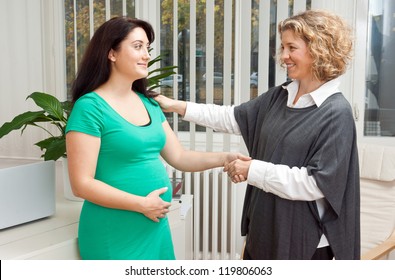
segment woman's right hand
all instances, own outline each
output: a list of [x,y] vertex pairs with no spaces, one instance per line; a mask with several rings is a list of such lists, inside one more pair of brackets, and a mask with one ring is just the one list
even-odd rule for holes
[[183,116],[185,115],[186,107],[186,102],[181,100],[175,100],[167,97],[163,95],[158,95],[153,98],[157,101],[164,112],[175,112]]
[[169,211],[169,207],[171,206],[171,203],[165,201],[160,198],[160,195],[166,192],[169,189],[166,187],[159,189],[153,191],[147,195],[144,199],[144,203],[142,213],[143,214],[148,218],[155,222],[159,222],[159,218],[164,218]]

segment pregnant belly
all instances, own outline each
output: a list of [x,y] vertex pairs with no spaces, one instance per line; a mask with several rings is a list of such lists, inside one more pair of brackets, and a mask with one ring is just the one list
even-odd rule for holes
[[168,191],[161,196],[165,201],[171,201],[172,189],[168,175],[165,167],[161,161],[157,160],[158,161],[144,162],[128,166],[125,168],[114,170],[108,170],[102,174],[97,174],[96,179],[100,180],[114,187],[129,193],[141,196],[146,196],[153,191],[164,187],[168,187]]

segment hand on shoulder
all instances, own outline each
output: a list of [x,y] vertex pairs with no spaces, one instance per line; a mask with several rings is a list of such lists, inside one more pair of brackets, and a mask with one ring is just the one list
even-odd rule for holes
[[160,94],[156,96],[155,95],[154,100],[157,101],[161,108],[162,108],[163,112],[175,112],[183,116],[184,115],[185,115],[186,106],[186,102],[181,100],[175,100],[167,97],[163,95]]

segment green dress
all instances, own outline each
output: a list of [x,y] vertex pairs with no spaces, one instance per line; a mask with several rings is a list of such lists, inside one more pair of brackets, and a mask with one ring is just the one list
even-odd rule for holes
[[[166,137],[162,125],[166,119],[158,104],[153,100],[146,97],[142,94],[138,94],[150,116],[150,123],[144,126],[136,126],[127,121],[121,116],[103,99],[92,91],[78,99],[74,106],[66,127],[66,133],[70,131],[78,131],[101,138],[101,142],[96,171],[95,178],[123,191],[141,196],[146,196],[152,191],[166,186],[170,189],[160,197],[164,200],[171,203],[172,189],[164,164],[160,159],[160,152],[165,145]],[[80,216],[78,239],[79,248],[82,259],[113,259],[130,260],[134,259],[149,260],[175,259],[169,224],[167,217],[162,219],[157,224],[140,213],[103,207],[85,200]]]

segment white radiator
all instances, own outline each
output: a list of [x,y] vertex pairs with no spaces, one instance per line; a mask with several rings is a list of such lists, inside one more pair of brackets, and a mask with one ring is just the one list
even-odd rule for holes
[[244,240],[240,235],[240,218],[241,208],[244,198],[244,190],[243,186],[233,184],[226,174],[220,168],[194,173],[184,173],[174,169],[170,166],[166,166],[170,178],[183,178],[183,186],[181,190],[183,194],[193,194],[193,236],[192,240],[193,244],[193,259],[198,260],[211,260],[219,259],[223,260],[236,259],[240,259],[241,246]]

